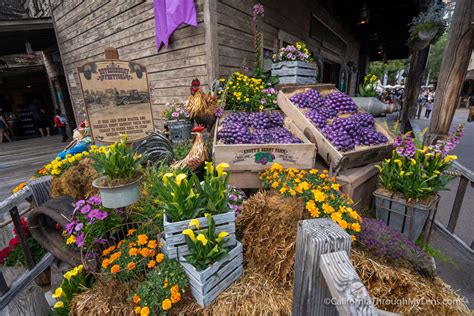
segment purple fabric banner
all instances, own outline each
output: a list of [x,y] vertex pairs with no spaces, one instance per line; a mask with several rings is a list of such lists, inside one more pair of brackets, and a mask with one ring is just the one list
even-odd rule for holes
[[197,25],[197,18],[194,0],[154,0],[155,27],[156,31],[157,45],[158,51],[163,43],[168,48],[170,35],[183,23],[196,27]]

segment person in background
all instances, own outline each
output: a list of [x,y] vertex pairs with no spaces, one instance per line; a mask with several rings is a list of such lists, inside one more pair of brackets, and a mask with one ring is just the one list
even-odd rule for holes
[[40,106],[39,102],[35,99],[29,106],[30,111],[32,114],[33,119],[36,127],[39,131],[42,137],[49,136],[50,136],[50,130],[47,115],[45,110]]
[[427,102],[425,104],[425,109],[426,107],[425,114],[425,118],[429,119],[430,113],[432,112],[434,100],[431,98],[429,98]]
[[12,142],[12,139],[9,137],[7,129],[8,129],[8,124],[6,119],[3,113],[3,111],[0,111],[0,143],[4,143],[3,142],[4,135],[9,142]]
[[68,138],[68,136],[66,130],[66,121],[65,117],[61,115],[61,111],[60,109],[56,109],[55,114],[56,114],[54,118],[54,126],[58,128],[62,137],[62,142],[67,142]]

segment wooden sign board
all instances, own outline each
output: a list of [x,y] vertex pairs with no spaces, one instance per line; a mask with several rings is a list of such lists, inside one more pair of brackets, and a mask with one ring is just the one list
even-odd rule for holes
[[113,59],[87,63],[78,69],[79,75],[86,111],[91,128],[93,138],[103,143],[112,143],[119,140],[121,134],[127,134],[129,143],[145,139],[154,129],[152,110],[150,100],[146,68],[138,63]]

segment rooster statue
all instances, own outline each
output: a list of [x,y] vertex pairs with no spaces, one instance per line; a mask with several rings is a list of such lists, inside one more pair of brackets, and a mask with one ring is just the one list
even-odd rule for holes
[[215,112],[217,108],[217,97],[210,93],[203,93],[200,87],[200,82],[197,78],[192,81],[190,90],[190,94],[187,104],[186,109],[190,115],[191,118],[195,120],[199,124],[204,124],[210,130],[215,121]]
[[203,125],[199,125],[194,127],[192,131],[195,136],[192,147],[191,147],[190,151],[184,159],[175,162],[171,167],[175,169],[187,167],[194,171],[198,169],[208,158],[208,151],[205,143],[203,139],[202,132],[205,128]]

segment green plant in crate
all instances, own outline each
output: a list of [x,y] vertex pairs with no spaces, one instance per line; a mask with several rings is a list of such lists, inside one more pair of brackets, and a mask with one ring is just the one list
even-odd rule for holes
[[145,279],[138,287],[137,291],[130,296],[129,300],[135,304],[135,313],[143,316],[154,315],[164,315],[171,310],[173,306],[177,304],[181,301],[184,294],[184,289],[188,283],[188,279],[181,265],[175,260],[165,260],[160,264],[159,268],[151,271],[147,274]]
[[190,177],[184,173],[172,173],[170,172],[163,175],[161,182],[157,183],[154,189],[159,197],[159,204],[164,209],[169,221],[180,221],[195,218],[202,214],[205,210],[204,204],[205,206],[204,196],[201,195],[202,192],[200,182],[196,174],[192,173]]
[[230,210],[227,190],[227,186],[229,181],[229,174],[223,170],[231,167],[226,163],[220,163],[215,169],[212,162],[206,162],[205,173],[204,179],[198,191],[203,198],[205,205],[205,211],[213,215],[227,212]]
[[462,123],[448,138],[446,141],[439,141],[435,144],[430,146],[423,146],[421,139],[424,133],[414,136],[410,133],[399,135],[394,141],[395,150],[393,150],[391,159],[386,159],[381,165],[377,166],[380,172],[380,181],[384,189],[394,192],[402,193],[408,199],[413,199],[417,201],[429,198],[441,190],[444,190],[447,183],[452,177],[445,173],[457,157],[449,154],[456,146],[459,142],[463,134],[464,125]]
[[91,286],[91,279],[86,273],[83,269],[83,265],[79,265],[71,270],[64,274],[64,278],[62,282],[60,287],[55,290],[52,297],[56,299],[57,301],[54,306],[51,314],[56,315],[69,315],[71,301],[74,296],[82,292]]
[[90,155],[94,162],[93,165],[94,169],[100,174],[106,177],[106,185],[111,186],[126,184],[134,181],[140,176],[141,164],[141,155],[136,154],[134,150],[129,146],[127,144],[127,135],[122,135],[121,141],[109,146],[105,150],[96,152]]
[[371,74],[367,74],[364,78],[364,82],[363,83],[359,85],[359,96],[364,97],[375,97],[376,95],[377,78],[375,75]]
[[207,267],[228,255],[228,249],[225,247],[226,241],[223,239],[229,235],[227,232],[216,233],[215,223],[210,213],[206,213],[205,216],[208,222],[208,227],[204,230],[199,230],[199,225],[199,221],[195,219],[190,222],[189,226],[198,229],[198,233],[196,236],[193,230],[189,228],[182,231],[182,233],[185,237],[186,242],[190,250],[191,254],[184,258],[199,271],[206,269]]

